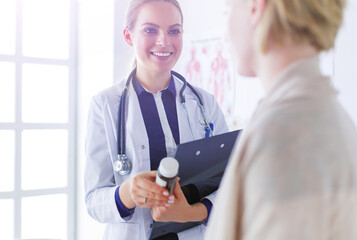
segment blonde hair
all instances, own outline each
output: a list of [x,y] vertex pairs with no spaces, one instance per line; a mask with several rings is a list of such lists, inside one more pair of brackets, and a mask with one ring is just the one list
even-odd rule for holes
[[183,23],[183,17],[182,11],[180,5],[177,0],[131,0],[129,4],[129,6],[126,13],[126,27],[130,30],[132,30],[134,28],[137,18],[140,8],[142,5],[147,3],[152,2],[158,1],[167,2],[172,4],[177,7],[181,15],[181,18],[182,22],[180,23]]
[[267,0],[266,7],[262,20],[259,25],[257,30],[256,43],[260,50],[265,54],[267,50],[268,40],[270,37],[276,42],[282,44],[288,42],[296,42],[300,43],[307,42],[311,44],[319,51],[327,50],[333,47],[338,30],[342,23],[343,19],[343,11],[346,4],[346,0]]
[[[182,11],[180,5],[177,0],[131,0],[129,4],[129,6],[126,13],[126,27],[130,30],[132,30],[134,27],[138,16],[139,10],[140,12],[140,7],[144,4],[151,2],[159,1],[166,2],[173,4],[175,6],[176,6],[180,13],[181,17],[181,24],[183,24],[183,16]],[[137,62],[135,58],[134,59],[131,68],[132,69],[136,68],[137,66]]]

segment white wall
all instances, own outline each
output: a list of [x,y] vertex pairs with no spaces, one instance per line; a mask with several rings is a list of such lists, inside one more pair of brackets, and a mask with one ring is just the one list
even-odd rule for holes
[[334,65],[334,85],[340,92],[339,98],[342,104],[350,115],[354,121],[357,126],[357,32],[356,28],[357,18],[357,0],[350,0],[347,8],[345,14],[344,24],[341,29],[337,38],[335,50]]
[[115,40],[114,57],[114,77],[113,81],[116,82],[122,79],[127,77],[129,71],[130,71],[134,58],[133,49],[125,43],[123,36],[123,30],[125,26],[125,16],[126,10],[128,6],[129,0],[114,0],[116,5],[115,7],[117,11],[115,18],[115,36],[116,42]]
[[77,211],[78,217],[78,239],[101,239],[104,231],[104,225],[97,222],[88,215],[84,203],[84,190],[83,175],[85,162],[84,149],[84,141],[87,117],[88,108],[91,97],[103,89],[110,86],[113,81],[113,77],[114,73],[113,68],[114,63],[113,59],[114,47],[114,0],[81,0],[79,3],[79,31],[78,35],[79,39],[78,60],[79,92],[78,135],[78,207]]

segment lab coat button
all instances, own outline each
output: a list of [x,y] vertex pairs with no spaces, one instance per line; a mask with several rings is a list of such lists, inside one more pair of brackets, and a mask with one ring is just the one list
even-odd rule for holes
[[144,149],[145,149],[145,145],[142,145],[141,148]]
[[150,224],[150,228],[153,228],[153,224]]

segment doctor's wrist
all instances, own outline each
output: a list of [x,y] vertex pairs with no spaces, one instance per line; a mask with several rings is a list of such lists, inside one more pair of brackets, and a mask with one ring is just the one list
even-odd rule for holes
[[123,204],[127,209],[131,209],[135,207],[136,207],[136,205],[134,201],[133,201],[131,197],[130,190],[131,179],[127,179],[120,185],[119,192],[119,196]]
[[207,219],[208,213],[206,206],[202,203],[200,202],[191,205],[190,212],[186,215],[188,219],[185,220],[188,222],[203,222]]
[[118,211],[120,215],[123,219],[128,217],[134,214],[135,208],[129,209],[126,207],[125,207],[120,198],[119,193],[120,186],[119,185],[116,189],[115,194],[115,200],[117,208]]

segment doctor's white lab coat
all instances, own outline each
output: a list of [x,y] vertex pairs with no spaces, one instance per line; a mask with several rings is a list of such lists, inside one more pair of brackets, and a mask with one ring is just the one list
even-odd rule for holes
[[[125,111],[126,133],[126,154],[132,163],[132,172],[128,175],[122,176],[113,171],[112,164],[116,161],[118,153],[118,139],[117,134],[119,102],[125,82],[123,80],[93,97],[89,111],[86,140],[85,197],[88,212],[97,222],[106,223],[103,239],[118,240],[147,240],[151,233],[153,220],[149,208],[136,207],[133,215],[123,219],[118,212],[115,200],[115,191],[118,185],[139,172],[150,170],[149,143],[136,92],[131,83],[128,90]],[[184,92],[189,120],[179,97],[179,93],[183,85],[181,81],[174,77],[176,92],[176,104],[180,138],[181,143],[203,138],[205,134],[204,127],[200,122],[204,119],[198,104],[198,99],[187,86]],[[214,97],[202,89],[196,88],[201,97],[208,121],[214,123],[214,134],[220,134],[228,131],[224,117]],[[202,223],[202,225],[178,234],[180,239],[203,239],[205,227]],[[213,200],[215,192],[206,198]],[[193,133],[191,133],[188,121],[190,121]]]

